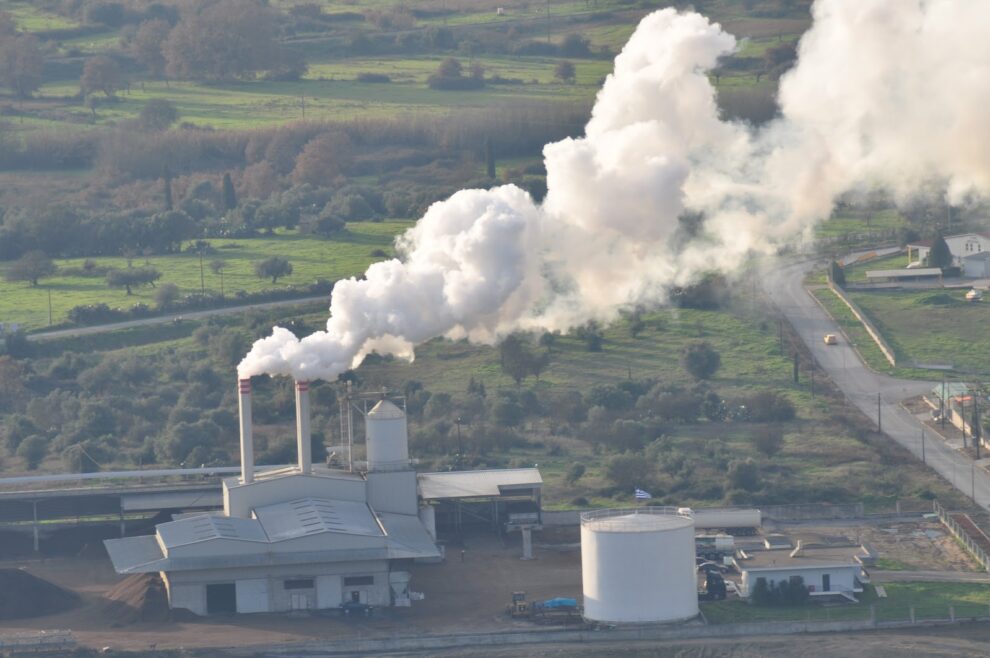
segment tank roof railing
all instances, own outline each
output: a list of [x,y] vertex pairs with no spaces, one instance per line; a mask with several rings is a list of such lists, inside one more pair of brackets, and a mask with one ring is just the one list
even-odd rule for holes
[[609,519],[616,519],[620,517],[626,517],[639,515],[650,516],[674,516],[688,519],[692,517],[681,512],[681,508],[673,506],[646,506],[633,508],[613,508],[594,510],[581,513],[580,518],[582,524],[594,521],[604,522],[602,529],[607,529]]

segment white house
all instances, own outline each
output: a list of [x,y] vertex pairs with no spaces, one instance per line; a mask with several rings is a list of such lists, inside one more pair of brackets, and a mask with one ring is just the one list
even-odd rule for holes
[[[990,233],[966,233],[943,237],[953,257],[953,265],[963,267],[965,259],[970,256],[977,255],[990,251]],[[923,263],[928,256],[934,240],[926,240],[907,245],[909,263]]]
[[734,563],[741,574],[740,595],[747,598],[752,595],[753,587],[760,578],[764,578],[768,585],[787,581],[794,576],[800,576],[812,597],[831,596],[842,596],[852,601],[856,600],[854,594],[862,593],[863,566],[859,558],[867,554],[862,547],[804,547],[799,543],[795,550],[771,550],[748,553],[743,557],[734,557]]

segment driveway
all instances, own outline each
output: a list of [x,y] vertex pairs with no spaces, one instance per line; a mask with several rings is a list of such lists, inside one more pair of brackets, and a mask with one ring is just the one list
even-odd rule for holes
[[[937,383],[898,379],[873,372],[861,361],[857,352],[842,338],[838,345],[828,346],[823,343],[824,333],[843,335],[840,329],[810,295],[803,283],[806,273],[822,262],[809,261],[779,267],[765,273],[762,279],[767,294],[811,352],[817,363],[828,375],[849,401],[875,422],[878,416],[878,400],[883,433],[922,459],[922,424],[900,405],[901,400],[929,391]],[[940,439],[927,435],[925,442],[925,462],[963,493],[985,508],[990,508],[990,474],[974,465],[972,460],[943,443]]]

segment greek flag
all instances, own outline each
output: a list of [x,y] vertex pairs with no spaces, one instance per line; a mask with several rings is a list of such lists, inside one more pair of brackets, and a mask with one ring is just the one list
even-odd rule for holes
[[635,491],[635,499],[640,500],[644,500],[651,499],[652,495],[648,492],[642,489],[636,488]]

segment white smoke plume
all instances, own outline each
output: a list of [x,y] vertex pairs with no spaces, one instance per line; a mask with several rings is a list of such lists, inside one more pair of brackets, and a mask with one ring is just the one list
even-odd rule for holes
[[[662,303],[672,286],[688,283],[712,268],[730,272],[753,253],[769,253],[809,235],[816,222],[827,217],[838,195],[858,187],[882,186],[903,197],[934,180],[958,199],[990,189],[990,122],[982,120],[983,108],[990,106],[990,41],[982,36],[990,26],[990,4],[968,0],[818,0],[813,7],[814,25],[800,41],[798,64],[780,81],[781,118],[758,130],[720,118],[708,72],[737,45],[733,37],[701,15],[665,9],[645,17],[620,54],[597,99],[584,136],[545,146],[548,194],[541,206],[512,184],[488,190],[464,190],[432,206],[418,224],[397,240],[401,258],[371,265],[363,280],[342,280],[334,287],[327,330],[300,339],[281,327],[255,344],[238,368],[242,377],[265,374],[332,380],[373,352],[412,358],[416,344],[439,336],[491,343],[516,330],[566,330],[593,320],[608,321],[633,305]],[[680,228],[679,218],[688,211],[704,217],[700,230],[688,236]]]

